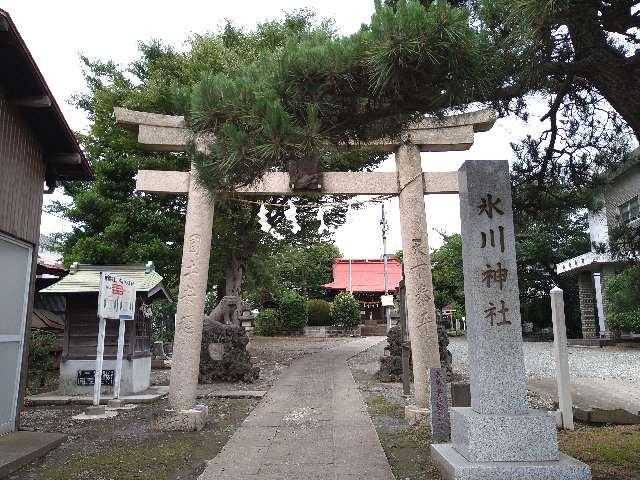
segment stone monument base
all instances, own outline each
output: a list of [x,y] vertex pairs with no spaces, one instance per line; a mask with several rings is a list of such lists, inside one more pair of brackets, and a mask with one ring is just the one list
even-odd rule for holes
[[430,422],[429,421],[430,410],[426,408],[421,408],[416,405],[406,405],[405,408],[405,418],[410,426],[415,426],[424,423]]
[[523,462],[470,462],[459,453],[449,444],[432,444],[431,449],[432,458],[438,466],[441,473],[446,480],[587,480],[592,479],[589,466],[560,452],[559,460],[553,461]]
[[154,429],[161,431],[200,431],[206,424],[208,416],[208,407],[205,405],[195,405],[192,409],[180,410],[174,410],[170,409],[159,415],[154,420]]
[[523,414],[481,414],[474,411],[470,408],[459,407],[451,409],[451,423],[452,427],[451,442],[454,448],[470,462],[553,461],[558,460],[559,456],[555,418],[545,411],[531,410]]

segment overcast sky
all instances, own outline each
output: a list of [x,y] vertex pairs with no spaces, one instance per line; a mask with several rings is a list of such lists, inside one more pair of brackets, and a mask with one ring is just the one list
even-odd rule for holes
[[[33,55],[72,128],[76,130],[84,130],[88,123],[85,115],[68,104],[68,98],[84,88],[79,57],[80,52],[95,58],[110,59],[124,65],[137,57],[137,42],[156,38],[180,48],[191,34],[214,30],[228,19],[239,25],[250,27],[259,22],[279,16],[284,11],[306,7],[313,9],[322,17],[332,17],[342,33],[352,33],[364,22],[368,23],[373,10],[373,0],[264,0],[207,1],[183,0],[179,2],[140,0],[99,2],[72,0],[58,1],[0,0],[0,7],[9,12]],[[539,122],[534,118],[528,126],[516,119],[500,119],[490,132],[477,134],[475,145],[467,152],[433,153],[423,154],[423,171],[455,171],[465,159],[513,159],[509,143],[522,137],[526,132],[539,129]],[[336,243],[346,258],[378,258],[383,253],[379,222],[380,205],[350,212],[347,223],[335,233]],[[426,197],[427,219],[430,229],[430,245],[435,248],[442,243],[437,231],[452,233],[460,231],[457,195],[434,195]],[[398,203],[394,200],[386,202],[389,227],[388,253],[401,249]],[[64,220],[43,213],[41,232],[47,235],[70,227]],[[380,166],[379,171],[394,171],[395,167],[392,157]],[[44,202],[64,197],[58,192],[52,196],[46,196]]]

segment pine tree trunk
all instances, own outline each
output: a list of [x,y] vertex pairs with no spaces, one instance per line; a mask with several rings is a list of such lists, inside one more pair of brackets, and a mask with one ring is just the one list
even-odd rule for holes
[[598,51],[598,67],[593,69],[586,77],[621,116],[633,131],[636,137],[640,141],[640,94],[640,67],[632,68],[626,60],[613,55],[607,51]]
[[600,25],[596,9],[591,7],[576,15],[573,21],[567,23],[572,45],[575,53],[575,61],[584,64],[577,73],[597,89],[600,93],[621,116],[633,131],[636,137],[640,141],[640,94],[640,59],[637,54],[633,57],[627,58],[625,54],[610,45],[610,41]]
[[[244,269],[244,262],[237,256],[234,253],[231,257],[230,262],[225,271],[225,295],[230,296],[235,296],[242,298],[241,291],[242,293],[242,284]],[[239,305],[234,318],[234,322],[241,314],[241,306]]]

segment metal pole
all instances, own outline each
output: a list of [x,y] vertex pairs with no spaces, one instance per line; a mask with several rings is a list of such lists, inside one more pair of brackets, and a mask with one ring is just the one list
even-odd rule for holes
[[94,381],[94,391],[93,406],[100,406],[101,385],[103,364],[104,346],[106,322],[105,318],[99,317],[99,324],[98,341],[96,357],[96,363]]
[[349,261],[349,292],[352,293],[352,262],[350,258]]
[[[387,237],[386,235],[388,226],[386,221],[384,204],[382,204],[382,215],[380,223],[382,227],[383,253],[384,275],[384,292],[385,296],[388,295],[388,270],[387,247]],[[391,312],[389,306],[385,306],[384,308],[387,327],[387,333],[391,327]]]
[[122,367],[123,353],[124,342],[125,328],[126,325],[125,320],[121,319],[119,321],[119,330],[117,352],[117,356],[115,373],[114,386],[114,390],[113,399],[115,400],[119,399]]
[[406,396],[410,395],[410,366],[409,355],[410,351],[409,342],[409,336],[407,326],[406,294],[406,292],[403,279],[400,284],[399,293],[400,321],[400,328],[402,352],[402,372],[403,394]]
[[383,253],[384,273],[384,292],[386,296],[388,293],[388,280],[387,261],[386,236],[387,226],[385,218],[385,209],[383,203],[382,208],[382,215],[380,223],[382,227]]

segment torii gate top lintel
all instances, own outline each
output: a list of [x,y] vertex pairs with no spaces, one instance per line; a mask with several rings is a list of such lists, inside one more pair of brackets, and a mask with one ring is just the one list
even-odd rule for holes
[[[493,109],[484,109],[477,111],[449,116],[441,118],[430,117],[408,127],[406,131],[409,143],[416,145],[424,152],[467,151],[474,143],[474,133],[488,131],[494,126],[497,116]],[[137,133],[139,145],[150,151],[184,151],[191,135],[186,125],[184,117],[136,111],[115,106],[114,110],[117,123]],[[367,148],[391,152],[395,151],[404,140],[398,137],[393,138],[383,138],[373,141],[351,144],[355,148]]]
[[[431,117],[409,127],[403,138],[385,138],[364,143],[352,143],[353,148],[373,149],[391,152],[396,151],[401,144],[407,142],[415,145],[423,152],[461,151],[469,149],[474,141],[474,133],[488,131],[495,124],[496,112],[488,109],[440,118]],[[397,173],[389,172],[323,172],[322,190],[310,192],[292,190],[288,172],[271,172],[250,186],[238,189],[237,193],[245,195],[302,195],[309,194],[398,195]],[[186,150],[191,135],[183,117],[136,111],[116,107],[114,111],[118,124],[137,133],[138,142],[145,150],[159,152],[178,152]],[[190,172],[166,172],[142,170],[138,172],[137,190],[155,193],[187,193],[189,188]],[[458,176],[455,172],[423,172],[424,194],[458,193]]]

